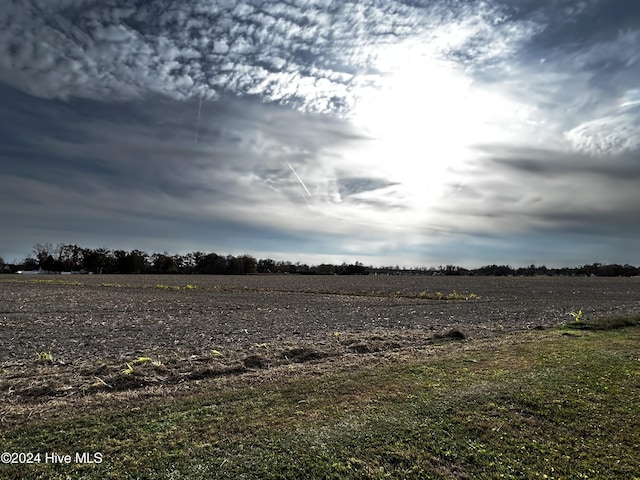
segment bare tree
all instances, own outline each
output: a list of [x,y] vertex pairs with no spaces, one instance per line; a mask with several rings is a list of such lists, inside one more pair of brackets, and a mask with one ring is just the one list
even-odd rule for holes
[[54,250],[52,244],[47,242],[43,244],[36,244],[33,248],[33,252],[36,258],[39,267],[42,267],[48,257],[52,255]]
[[56,247],[57,255],[57,259],[62,263],[65,270],[79,270],[83,260],[83,249],[75,244],[60,244]]

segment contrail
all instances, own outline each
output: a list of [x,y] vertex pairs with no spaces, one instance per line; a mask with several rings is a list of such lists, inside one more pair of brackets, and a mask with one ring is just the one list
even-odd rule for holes
[[312,196],[310,192],[302,180],[298,175],[291,164],[287,161],[287,164],[295,176],[302,186],[306,192],[308,196]]
[[198,143],[199,133],[199,126],[201,115],[202,100],[202,96],[200,96],[198,110],[197,122],[196,129],[195,139],[195,143]]

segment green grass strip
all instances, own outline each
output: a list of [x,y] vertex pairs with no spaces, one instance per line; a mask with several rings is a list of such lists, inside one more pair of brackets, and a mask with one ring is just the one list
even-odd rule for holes
[[102,464],[38,465],[0,465],[0,479],[138,479],[297,479],[304,478],[341,479],[428,478],[485,479],[579,479],[640,478],[640,327],[607,330],[538,332],[520,335],[520,340],[485,347],[472,344],[441,355],[387,363],[361,369],[225,392],[211,392],[206,397],[131,412],[124,409],[104,418],[88,417],[62,423],[40,425],[0,432],[1,449],[10,452],[101,452]]

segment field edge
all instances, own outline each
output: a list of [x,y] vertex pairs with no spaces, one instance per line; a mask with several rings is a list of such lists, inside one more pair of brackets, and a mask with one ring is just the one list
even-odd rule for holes
[[[164,478],[273,478],[389,478],[476,478],[492,471],[490,478],[603,478],[613,476],[633,478],[640,466],[633,453],[640,444],[640,421],[633,408],[640,399],[640,327],[628,326],[611,330],[556,329],[512,334],[499,338],[445,344],[438,352],[416,349],[408,356],[382,359],[369,356],[369,360],[332,372],[284,372],[266,381],[223,387],[168,401],[165,405],[116,409],[108,415],[91,416],[0,431],[5,449],[70,451],[76,449],[100,451],[105,459],[102,465],[71,465],[64,471],[78,478],[116,478],[108,473],[129,471],[131,477]],[[57,478],[49,465],[0,466],[12,478]]]

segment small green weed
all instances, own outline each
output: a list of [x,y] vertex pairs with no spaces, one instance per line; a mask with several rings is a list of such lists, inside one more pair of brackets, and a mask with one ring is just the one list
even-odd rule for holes
[[582,322],[583,318],[583,313],[581,308],[578,312],[569,312],[569,315],[573,317],[576,323],[578,323]]
[[455,291],[454,291],[449,294],[448,293],[447,299],[454,300],[466,300],[467,298],[466,296]]
[[468,294],[463,294],[456,292],[458,291],[454,291],[447,295],[447,299],[452,300],[475,300],[481,298],[476,294],[472,293]]
[[41,364],[46,363],[52,363],[53,361],[53,357],[50,351],[42,351],[37,354],[37,363]]
[[131,364],[130,363],[126,363],[126,368],[121,371],[122,374],[126,375],[130,375],[134,373],[134,370]]
[[441,300],[450,300],[459,301],[476,300],[480,299],[480,296],[474,293],[465,294],[459,293],[456,291],[446,294],[440,291],[436,291],[435,293],[431,293],[426,290],[419,292],[418,296],[419,298]]
[[164,366],[162,362],[158,360],[154,360],[148,357],[141,356],[129,362],[125,362],[126,368],[121,371],[122,374],[129,375],[134,373],[133,365],[139,365],[149,363],[156,367],[162,367]]
[[135,364],[139,364],[143,363],[152,362],[152,359],[149,357],[138,357],[138,358],[132,361],[131,363],[135,365]]
[[81,282],[75,281],[64,280],[52,279],[31,279],[33,280],[29,280],[29,283],[41,284],[60,285],[73,285],[77,286],[82,285]]

